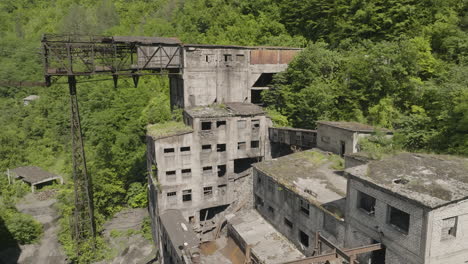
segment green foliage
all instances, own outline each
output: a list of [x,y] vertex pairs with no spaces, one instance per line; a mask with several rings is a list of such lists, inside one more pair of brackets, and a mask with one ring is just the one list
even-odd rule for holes
[[289,123],[286,116],[283,115],[273,108],[267,108],[265,109],[266,111],[268,116],[272,121],[274,127],[288,127],[289,125]]
[[[7,244],[11,243],[16,242],[20,244],[28,244],[36,242],[39,240],[42,234],[42,225],[31,216],[29,215],[18,212],[16,209],[10,208],[6,208],[2,206],[0,208],[0,219],[5,223],[0,226],[0,237],[4,238],[0,240],[1,244]],[[4,239],[7,239],[10,234],[11,236],[10,241],[4,241]]]
[[402,149],[400,145],[392,138],[387,136],[386,134],[382,132],[377,130],[375,133],[370,136],[361,138],[359,140],[359,146],[361,151],[373,159],[381,159],[385,156],[394,154],[398,152]]
[[141,232],[143,237],[149,241],[152,241],[152,233],[151,224],[151,220],[149,216],[146,216],[143,220],[143,222],[141,228]]
[[131,183],[127,191],[126,198],[127,201],[127,205],[131,207],[132,208],[140,208],[147,207],[147,189],[146,185],[138,182],[133,182],[135,183]]

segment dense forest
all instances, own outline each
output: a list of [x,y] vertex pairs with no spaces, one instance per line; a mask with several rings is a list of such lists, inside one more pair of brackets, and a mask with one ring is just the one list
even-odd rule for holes
[[[329,1],[309,0],[32,0],[1,0],[0,5],[0,82],[17,81],[42,81],[43,68],[40,53],[40,40],[43,33],[119,35],[178,37],[185,43],[294,46],[305,48],[285,72],[276,76],[273,89],[264,93],[263,98],[271,113],[285,125],[313,129],[317,120],[343,120],[364,122],[397,130],[394,145],[407,150],[468,155],[468,0],[333,0]],[[168,79],[163,77],[144,77],[136,89],[131,80],[121,80],[116,90],[111,80],[79,79],[78,92],[89,171],[93,179],[98,225],[125,206],[145,206],[145,126],[149,123],[163,122],[173,119],[169,106]],[[71,207],[71,169],[69,111],[67,88],[64,78],[50,87],[20,87],[0,85],[0,171],[24,165],[35,165],[68,177],[68,184],[61,192],[63,227],[61,239],[73,260],[74,256],[67,225]],[[0,216],[12,223],[11,202],[4,201],[6,196],[21,196],[22,191],[5,187],[6,181],[4,176],[0,178],[2,202],[0,206]],[[32,94],[38,94],[41,98],[26,107],[21,99]]]

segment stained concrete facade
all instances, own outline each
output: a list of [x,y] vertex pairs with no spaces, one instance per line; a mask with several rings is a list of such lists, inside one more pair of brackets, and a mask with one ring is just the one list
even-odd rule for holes
[[392,136],[392,132],[386,129],[378,129],[368,125],[354,122],[343,122],[321,121],[317,121],[317,147],[323,150],[332,152],[336,154],[342,155],[354,153],[359,151],[358,143],[360,138],[369,136],[377,130],[380,131],[388,136]]
[[[150,167],[157,167],[152,184],[158,186],[157,191],[157,207],[157,211],[162,212],[167,209],[179,209],[187,219],[195,223],[211,218],[217,207],[227,206],[238,198],[239,188],[244,178],[251,175],[250,164],[270,157],[269,143],[267,133],[270,122],[261,108],[252,104],[242,103],[227,103],[229,104],[187,108],[184,113],[184,120],[191,130],[173,135],[161,137],[148,137],[148,149]],[[201,210],[213,207],[213,212]]]
[[245,102],[260,103],[260,92],[268,87],[273,74],[284,71],[291,60],[301,49],[293,48],[267,47],[250,47],[207,45],[184,45],[183,50],[183,67],[180,75],[170,75],[171,105],[181,108],[218,103],[233,102]]

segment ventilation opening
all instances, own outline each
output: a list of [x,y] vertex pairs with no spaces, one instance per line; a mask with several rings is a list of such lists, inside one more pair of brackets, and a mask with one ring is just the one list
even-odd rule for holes
[[254,87],[267,87],[271,84],[273,79],[274,73],[262,73],[257,80],[253,86]]
[[211,219],[218,214],[226,210],[226,208],[230,205],[223,205],[219,206],[202,209],[200,211],[200,220],[203,221],[209,220]]

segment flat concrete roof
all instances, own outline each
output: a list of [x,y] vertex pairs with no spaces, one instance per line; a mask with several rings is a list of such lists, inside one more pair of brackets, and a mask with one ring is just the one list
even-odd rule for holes
[[295,153],[271,160],[253,164],[254,168],[269,176],[277,182],[292,191],[296,193],[313,204],[340,219],[344,218],[344,210],[347,187],[347,179],[342,174],[342,159],[337,155],[315,149]]
[[310,133],[317,133],[317,130],[304,129],[300,128],[284,127],[269,127],[272,129],[282,130],[291,131],[303,132]]
[[346,170],[350,177],[354,177],[363,181],[368,182],[390,192],[414,201],[424,206],[431,208],[437,208],[453,202],[468,199],[468,158],[445,155],[407,153],[400,153],[380,160],[372,161],[367,164],[354,167]]
[[34,166],[23,166],[25,167],[20,167],[10,170],[11,174],[12,173],[18,178],[26,182],[34,185],[35,184],[41,183],[53,180],[63,178],[60,176],[46,171],[41,168]]
[[180,211],[176,209],[169,209],[160,215],[161,223],[168,234],[172,244],[177,251],[180,257],[183,253],[182,250],[178,247],[182,247],[186,242],[187,244],[186,248],[190,249],[193,248],[197,248],[199,245],[199,240],[196,235],[191,226],[185,219]]
[[300,51],[304,49],[302,48],[292,47],[272,46],[249,46],[229,45],[223,45],[203,44],[184,44],[184,47],[188,48],[193,47],[198,48],[202,48],[223,49],[243,49],[258,50],[262,49],[269,50],[296,50]]
[[250,116],[263,115],[265,114],[264,110],[260,107],[254,104],[250,103],[237,103],[231,102],[233,103],[215,104],[207,106],[197,106],[185,109],[185,112],[192,117],[197,118],[216,118],[220,117],[243,116]]
[[232,227],[247,245],[251,245],[251,253],[255,255],[263,263],[282,263],[301,259],[305,257],[293,244],[262,217],[259,213],[252,209],[239,212],[236,216],[229,220],[229,223]]
[[325,125],[342,129],[354,132],[372,133],[373,132],[377,130],[380,131],[387,133],[393,133],[392,131],[384,128],[379,128],[369,125],[361,123],[355,122],[335,121],[317,121],[316,123],[321,125]]
[[155,124],[149,125],[147,127],[147,135],[152,137],[153,139],[157,139],[174,136],[181,135],[193,132],[193,129],[189,126],[186,125],[182,122],[169,121],[169,122]]

